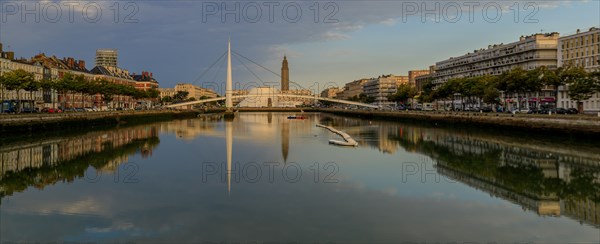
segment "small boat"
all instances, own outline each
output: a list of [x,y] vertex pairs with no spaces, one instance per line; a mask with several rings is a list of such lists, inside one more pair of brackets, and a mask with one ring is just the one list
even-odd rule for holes
[[287,119],[296,119],[303,120],[308,118],[304,116],[297,116],[293,115],[295,116],[288,116]]

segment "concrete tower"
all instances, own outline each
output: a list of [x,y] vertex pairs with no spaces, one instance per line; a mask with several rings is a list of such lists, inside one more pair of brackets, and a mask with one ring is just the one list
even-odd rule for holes
[[232,97],[233,93],[232,86],[232,78],[231,57],[231,46],[230,41],[228,41],[227,58],[227,66],[226,87],[226,107],[227,111],[231,111],[231,110],[233,106]]
[[285,55],[282,63],[281,74],[281,90],[284,91],[288,91],[289,89],[289,73],[288,62],[286,57]]
[[97,49],[96,52],[95,66],[113,67],[117,67],[118,63],[118,53],[117,49]]

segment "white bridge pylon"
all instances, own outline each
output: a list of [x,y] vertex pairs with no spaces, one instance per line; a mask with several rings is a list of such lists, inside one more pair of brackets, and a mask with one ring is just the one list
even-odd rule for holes
[[[322,97],[302,95],[284,94],[250,94],[248,95],[238,95],[230,97],[233,99],[247,98],[262,97],[278,97],[293,98],[308,99],[312,99],[331,102],[345,104],[360,106],[372,108],[378,108],[378,106],[374,105],[357,102],[337,99],[326,98]],[[193,105],[211,102],[226,100],[226,97],[219,97],[215,98],[205,99],[200,100],[180,103],[164,106],[168,108],[173,108]]]

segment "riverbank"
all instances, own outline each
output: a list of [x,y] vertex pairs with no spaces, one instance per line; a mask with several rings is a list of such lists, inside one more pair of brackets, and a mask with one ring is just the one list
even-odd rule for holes
[[443,126],[464,127],[473,127],[503,129],[514,131],[536,132],[551,133],[554,135],[572,135],[588,137],[595,137],[600,136],[600,118],[592,116],[580,115],[562,115],[558,114],[552,115],[505,114],[499,113],[481,113],[422,111],[377,111],[355,110],[327,109],[320,109],[320,112],[371,119],[377,119],[393,121],[402,121],[418,123],[426,123]]
[[152,111],[123,111],[101,112],[70,113],[48,114],[26,114],[10,115],[4,114],[0,115],[0,133],[3,135],[8,135],[66,130],[100,127],[113,126],[121,124],[132,124],[168,120],[180,118],[195,118],[199,112],[195,111],[156,110]]
[[[310,108],[240,108],[235,111],[244,112],[320,112],[371,119],[412,122],[421,124],[426,123],[436,126],[467,127],[506,129],[513,131],[537,132],[550,133],[557,136],[566,135],[573,135],[589,137],[595,137],[600,136],[600,118],[594,116],[578,115],[539,115],[492,113],[480,113],[425,111],[377,111]],[[225,112],[224,108],[192,111],[188,110],[125,111],[77,113],[0,115],[0,132],[4,135],[79,129],[92,127],[112,126],[122,124],[141,123],[174,119],[193,118],[202,113],[216,113]]]

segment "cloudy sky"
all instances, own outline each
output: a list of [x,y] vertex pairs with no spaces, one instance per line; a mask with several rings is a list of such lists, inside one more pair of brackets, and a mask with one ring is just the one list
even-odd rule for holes
[[600,1],[550,1],[536,2],[514,1],[298,1],[281,2],[164,0],[128,1],[109,0],[99,1],[11,1],[1,0],[0,5],[0,40],[6,49],[14,50],[17,57],[30,57],[40,52],[61,57],[69,56],[87,61],[88,68],[92,68],[95,50],[99,48],[115,48],[119,50],[119,66],[137,74],[143,70],[153,72],[162,87],[171,87],[180,81],[213,87],[223,82],[225,75],[224,59],[218,60],[226,50],[227,40],[231,36],[233,50],[243,56],[234,55],[232,59],[236,86],[243,87],[252,84],[276,84],[280,78],[245,59],[244,56],[278,74],[283,54],[287,55],[290,63],[290,79],[303,87],[318,90],[330,85],[340,85],[358,78],[390,74],[405,75],[408,70],[424,69],[438,61],[486,47],[490,44],[514,42],[521,36],[541,32],[559,32],[563,35],[600,25]]

